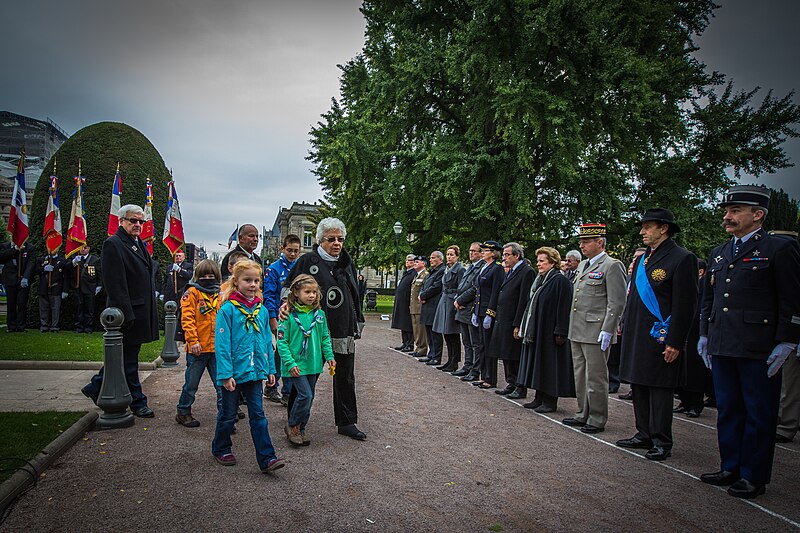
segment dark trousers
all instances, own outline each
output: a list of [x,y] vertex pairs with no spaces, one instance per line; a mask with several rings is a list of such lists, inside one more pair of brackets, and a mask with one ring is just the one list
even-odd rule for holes
[[333,379],[333,399],[335,422],[336,426],[344,426],[358,423],[358,417],[355,386],[354,368],[355,358],[355,354],[350,354],[334,353],[334,357],[336,361],[336,369]]
[[75,317],[74,330],[77,332],[85,332],[89,333],[93,331],[94,324],[95,298],[95,294],[84,294],[80,292],[76,292],[74,297],[75,303]]
[[401,342],[402,346],[407,347],[413,347],[414,342],[413,335],[413,331],[407,330],[401,330]]
[[607,362],[608,373],[609,377],[609,390],[618,390],[620,386],[620,364],[621,342],[618,342],[611,345]]
[[[138,372],[138,356],[141,348],[141,344],[123,344],[123,366],[127,385],[132,398],[130,409],[133,411],[147,406],[147,399],[142,390]],[[104,366],[91,380],[86,389],[90,396],[94,397],[98,397],[100,393],[104,372]]]
[[461,360],[461,346],[459,334],[444,334],[444,339],[447,349],[448,356],[447,363],[448,367],[457,367]]
[[29,288],[22,288],[17,285],[6,285],[7,306],[7,329],[9,332],[22,331],[26,328],[27,318],[27,308]]
[[673,401],[674,389],[665,387],[654,387],[636,384],[632,384],[634,412],[637,437],[646,440],[650,440],[654,446],[660,446],[670,451],[673,445],[672,425],[673,415]]
[[61,302],[61,296],[59,291],[59,294],[53,295],[39,295],[38,299],[40,323],[40,329],[42,332],[49,331],[58,331],[59,327],[59,322]]
[[470,334],[470,338],[472,342],[473,354],[472,364],[470,368],[471,372],[478,374],[480,373],[482,368],[484,351],[483,336],[483,331],[481,327],[476,327],[471,324],[468,325]]
[[432,360],[441,361],[443,349],[443,337],[441,333],[433,332],[432,325],[425,325],[426,335],[429,348],[428,357]]
[[498,359],[487,355],[486,350],[491,341],[491,335],[493,328],[486,329],[480,326],[482,344],[483,348],[481,371],[481,379],[485,382],[495,387],[497,383],[497,363]]
[[682,389],[677,392],[681,406],[687,409],[694,409],[698,411],[698,413],[703,411],[704,405],[704,393],[701,391],[691,391]]
[[519,360],[503,360],[503,365],[505,378],[507,385],[512,387],[516,386],[517,377],[519,370]]
[[464,363],[463,368],[469,371],[473,368],[474,354],[474,345],[470,331],[471,325],[458,322],[461,335],[461,340],[464,350]]
[[721,469],[739,473],[741,477],[757,485],[769,483],[771,478],[782,378],[781,370],[770,379],[766,374],[766,366],[763,359],[755,359],[714,356],[712,368],[718,413],[717,422]]

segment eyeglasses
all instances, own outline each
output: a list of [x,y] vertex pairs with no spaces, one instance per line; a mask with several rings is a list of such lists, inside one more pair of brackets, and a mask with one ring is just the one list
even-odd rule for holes
[[132,224],[135,225],[142,225],[146,222],[145,221],[144,219],[130,218],[124,218],[123,216],[122,220],[126,220]]
[[338,242],[342,243],[346,240],[345,239],[344,237],[325,237],[324,240],[329,243]]
[[502,253],[502,257],[509,257],[515,255],[512,253]]
[[472,253],[479,253],[482,251],[479,249],[470,249],[469,252]]

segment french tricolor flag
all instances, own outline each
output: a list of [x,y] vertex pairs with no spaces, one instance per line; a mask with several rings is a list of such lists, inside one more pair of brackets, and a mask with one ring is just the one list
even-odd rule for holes
[[163,242],[173,256],[177,250],[181,248],[184,243],[184,233],[178,199],[173,179],[169,183],[169,189],[165,223],[164,222]]
[[118,213],[121,207],[121,178],[119,168],[119,163],[118,163],[112,191],[110,210],[107,232],[108,236],[115,235],[119,227],[119,222]]

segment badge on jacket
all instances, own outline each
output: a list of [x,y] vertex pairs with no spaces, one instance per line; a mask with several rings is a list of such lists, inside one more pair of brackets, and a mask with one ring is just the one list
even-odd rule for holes
[[587,277],[590,279],[596,279],[598,280],[603,278],[604,276],[603,272],[590,272]]

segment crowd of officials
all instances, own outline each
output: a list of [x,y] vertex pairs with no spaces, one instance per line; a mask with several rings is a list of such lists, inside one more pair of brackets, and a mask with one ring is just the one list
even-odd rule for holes
[[[769,208],[770,192],[763,187],[733,186],[719,204],[725,210],[723,225],[732,238],[713,250],[708,261],[701,260],[672,239],[681,228],[669,209],[650,209],[639,219],[643,244],[627,267],[606,253],[606,225],[585,223],[579,227],[579,249],[568,251],[563,261],[557,249],[543,245],[528,259],[519,243],[475,242],[470,245],[466,267],[460,262],[461,249],[454,245],[426,256],[406,256],[406,269],[397,286],[391,327],[401,330],[400,350],[477,387],[514,399],[526,399],[531,388],[535,397],[522,405],[539,413],[555,413],[559,397],[577,397],[578,411],[561,422],[591,435],[604,431],[608,418],[608,395],[617,391],[620,381],[631,384],[635,434],[615,442],[619,447],[644,449],[647,458],[659,462],[671,456],[673,448],[672,420],[675,412],[696,418],[706,405],[716,405],[720,470],[700,476],[705,483],[727,486],[730,495],[748,499],[763,494],[770,479],[775,443],[793,440],[800,418],[800,298],[800,249],[796,236],[772,235],[761,228]],[[503,377],[498,377],[498,360],[503,360]]]

